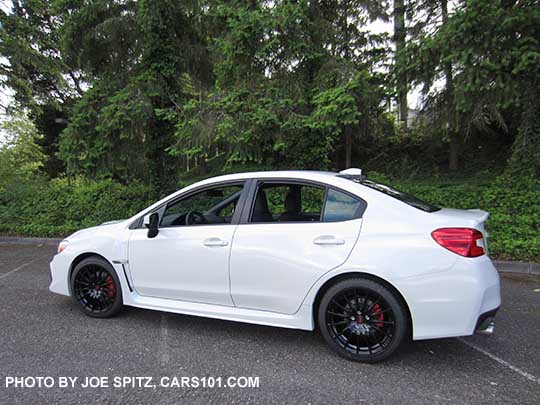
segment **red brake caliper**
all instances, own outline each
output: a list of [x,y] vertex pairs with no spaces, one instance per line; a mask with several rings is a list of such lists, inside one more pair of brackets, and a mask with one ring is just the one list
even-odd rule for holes
[[[372,318],[378,321],[384,321],[384,315],[383,313],[379,313],[381,310],[381,308],[379,304],[375,304],[372,309],[372,314],[376,314]],[[376,325],[377,327],[382,328],[384,324],[382,323],[376,323]]]
[[114,298],[114,297],[116,293],[116,288],[113,280],[111,276],[108,276],[105,281],[106,281],[107,290],[107,294],[110,298]]

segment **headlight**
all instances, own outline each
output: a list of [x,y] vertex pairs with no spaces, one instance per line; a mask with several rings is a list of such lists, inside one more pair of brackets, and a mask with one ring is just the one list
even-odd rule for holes
[[69,244],[69,242],[65,240],[64,240],[60,242],[58,246],[57,253],[61,253]]

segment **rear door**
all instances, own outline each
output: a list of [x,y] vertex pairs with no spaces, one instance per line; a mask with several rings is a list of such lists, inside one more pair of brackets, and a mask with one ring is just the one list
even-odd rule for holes
[[345,263],[358,238],[366,203],[357,197],[343,191],[317,184],[294,181],[265,180],[256,182],[250,192],[250,202],[246,206],[242,219],[236,230],[230,259],[231,294],[237,307],[291,314],[297,311],[309,289],[321,275]]

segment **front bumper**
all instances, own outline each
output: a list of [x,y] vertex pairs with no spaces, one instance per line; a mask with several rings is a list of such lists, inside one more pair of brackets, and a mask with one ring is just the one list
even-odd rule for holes
[[50,264],[50,268],[51,282],[49,289],[51,292],[59,294],[68,296],[70,295],[68,282],[69,278],[68,275],[70,267],[73,257],[65,252],[59,253],[61,254],[56,254]]

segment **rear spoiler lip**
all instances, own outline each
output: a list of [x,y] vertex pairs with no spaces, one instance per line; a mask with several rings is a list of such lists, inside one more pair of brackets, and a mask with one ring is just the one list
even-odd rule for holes
[[486,211],[479,209],[470,209],[466,211],[478,213],[479,215],[478,219],[478,223],[482,223],[486,221],[490,215],[490,213]]

